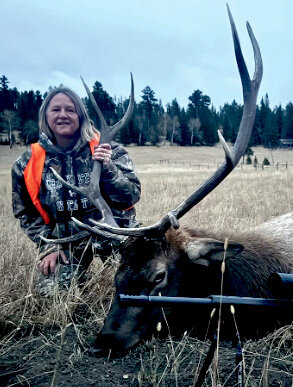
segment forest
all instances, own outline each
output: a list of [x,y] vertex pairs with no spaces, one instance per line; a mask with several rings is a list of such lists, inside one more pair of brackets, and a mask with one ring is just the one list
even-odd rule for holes
[[[140,145],[152,145],[165,144],[185,146],[196,146],[207,145],[211,146],[218,142],[217,129],[221,131],[227,141],[234,142],[236,137],[242,114],[243,106],[234,100],[230,103],[226,103],[217,110],[213,105],[210,97],[198,89],[193,91],[189,97],[187,107],[181,107],[175,98],[164,107],[153,89],[148,85],[140,92],[139,101],[135,103],[134,111],[131,121],[119,134],[118,141],[125,145],[133,144]],[[50,86],[47,92],[42,95],[40,91],[20,91],[16,88],[9,88],[10,80],[4,74],[0,78],[0,144],[11,144],[18,142],[29,144],[36,141],[38,137],[38,112],[44,98],[54,87]],[[293,102],[288,102],[286,106],[280,106],[270,107],[269,97],[267,94],[261,98],[256,110],[256,116],[249,146],[261,145],[270,148],[280,147],[280,139],[293,139]],[[114,98],[109,95],[100,82],[96,81],[91,90],[108,124],[113,124],[122,117],[128,105],[129,99]],[[90,116],[94,120],[93,108],[88,98],[84,98],[84,102],[87,107]],[[96,127],[99,128],[99,123],[95,122]]]

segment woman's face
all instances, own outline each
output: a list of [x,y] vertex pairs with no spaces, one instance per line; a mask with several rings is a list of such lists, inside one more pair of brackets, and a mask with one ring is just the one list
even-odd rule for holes
[[65,94],[61,93],[57,93],[51,100],[49,104],[46,112],[46,116],[47,122],[55,137],[58,145],[63,140],[74,138],[79,128],[79,118],[76,112],[75,106],[71,99]]

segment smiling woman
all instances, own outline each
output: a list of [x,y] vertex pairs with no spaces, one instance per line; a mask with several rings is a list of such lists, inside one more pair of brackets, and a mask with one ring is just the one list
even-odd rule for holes
[[[86,234],[81,241],[67,244],[63,246],[48,244],[41,240],[40,235],[49,239],[69,237],[80,232],[79,227],[70,219],[74,216],[86,222],[89,218],[99,220],[104,216],[86,197],[73,191],[60,183],[53,173],[52,169],[58,172],[67,183],[75,184],[82,188],[89,187],[95,163],[101,162],[100,179],[95,180],[96,184],[94,190],[102,194],[116,223],[122,227],[136,226],[134,204],[140,199],[140,184],[131,161],[125,149],[113,141],[103,141],[98,130],[94,127],[81,100],[75,92],[64,86],[52,91],[45,99],[40,109],[39,118],[39,142],[31,145],[31,149],[23,154],[14,164],[12,169],[13,207],[15,217],[19,218],[22,229],[39,247],[39,258],[38,267],[40,274],[39,286],[41,293],[49,294],[57,284],[68,287],[73,276],[83,276],[95,254],[105,257],[112,251],[112,243],[99,236],[90,239]],[[131,114],[127,114],[121,126],[127,123]]]
[[66,148],[71,145],[76,141],[76,137],[79,127],[79,119],[73,102],[67,95],[62,93],[57,93],[51,100],[48,107],[46,114],[47,123],[55,137],[57,145],[62,148]]

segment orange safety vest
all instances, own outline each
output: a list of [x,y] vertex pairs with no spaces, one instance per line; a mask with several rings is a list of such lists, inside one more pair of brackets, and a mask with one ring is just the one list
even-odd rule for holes
[[[24,179],[26,186],[27,190],[34,205],[41,215],[45,223],[47,225],[50,221],[49,215],[47,213],[43,208],[39,197],[42,175],[43,170],[45,161],[46,153],[45,149],[38,143],[32,143],[31,146],[31,151],[32,155],[24,171]],[[97,135],[96,138],[90,141],[89,144],[92,155],[95,148],[99,143],[100,136]]]

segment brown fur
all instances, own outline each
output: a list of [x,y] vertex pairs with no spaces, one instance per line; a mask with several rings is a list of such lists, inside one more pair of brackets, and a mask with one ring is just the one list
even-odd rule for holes
[[[224,256],[223,242],[228,238],[228,247],[225,251],[226,256],[223,295],[273,298],[267,279],[272,272],[282,272],[293,273],[293,214],[287,214],[257,227],[243,232],[215,232],[188,228],[170,229],[162,240],[147,240],[143,238],[134,238],[127,243],[122,255],[122,261],[116,275],[115,283],[117,293],[144,295],[157,295],[195,297],[206,297],[212,294],[220,294],[221,276],[220,266]],[[161,320],[160,310],[141,307],[121,307],[116,296],[101,334],[96,341],[95,347],[126,350],[137,344],[141,339],[154,330],[156,323]],[[265,333],[277,326],[280,315],[274,311],[250,310],[240,309],[237,313],[240,332],[246,337],[257,336]],[[209,311],[187,307],[176,312],[175,308],[169,309],[168,324],[174,328],[192,329],[195,334],[205,333],[209,318]],[[230,314],[227,313],[226,330],[230,335],[235,329]],[[281,322],[289,322],[291,317],[286,312]],[[185,247],[191,245],[191,249]]]

